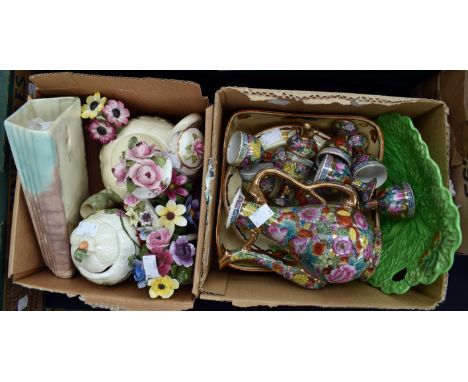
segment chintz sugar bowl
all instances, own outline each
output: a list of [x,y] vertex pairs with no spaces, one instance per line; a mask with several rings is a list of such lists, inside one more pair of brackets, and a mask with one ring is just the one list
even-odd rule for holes
[[[307,186],[276,169],[265,169],[258,174],[252,182],[250,193],[255,201],[249,201],[246,195],[239,191],[233,201],[228,215],[226,225],[234,224],[250,230],[250,237],[242,248],[234,250],[223,249],[222,256],[219,261],[220,268],[239,262],[251,262],[273,271],[285,278],[302,287],[310,289],[319,289],[330,283],[344,283],[358,279],[367,281],[374,271],[379,261],[381,250],[381,236],[379,228],[375,228],[357,208],[359,198],[351,186],[327,182],[315,183]],[[320,203],[299,207],[269,207],[259,185],[262,179],[267,176],[278,176],[291,183],[295,186],[313,195]],[[278,246],[291,255],[297,262],[293,265],[286,264],[282,261],[251,249],[259,233],[276,242]],[[315,192],[323,187],[334,188],[346,194],[348,198],[339,205],[329,204]]]

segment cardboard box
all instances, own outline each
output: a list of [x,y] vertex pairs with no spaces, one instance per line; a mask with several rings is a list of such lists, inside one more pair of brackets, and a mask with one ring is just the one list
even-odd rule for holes
[[[70,297],[77,296],[89,305],[111,309],[144,310],[179,310],[192,308],[194,299],[190,286],[181,287],[171,299],[165,300],[149,298],[147,289],[138,289],[131,277],[121,284],[110,287],[96,285],[86,280],[79,274],[70,279],[61,279],[56,277],[45,267],[19,181],[16,187],[10,250],[9,275],[15,283],[30,288],[66,294]],[[204,114],[208,104],[207,98],[202,96],[200,86],[195,83],[183,81],[148,78],[131,78],[99,76],[67,73],[52,73],[32,76],[31,80],[36,87],[36,97],[75,96],[84,97],[97,91],[109,98],[121,99],[134,115],[157,115],[176,122],[188,114],[195,112]],[[90,194],[103,190],[100,172],[99,159],[100,144],[85,139]],[[200,225],[199,236],[200,244],[204,236],[204,225]]]
[[285,305],[303,306],[404,309],[432,309],[444,299],[447,283],[447,275],[442,275],[433,285],[418,285],[403,295],[385,295],[377,289],[357,281],[347,284],[334,284],[320,290],[313,291],[300,288],[274,274],[236,271],[232,269],[218,270],[215,240],[216,214],[219,207],[218,199],[222,159],[222,149],[225,129],[229,118],[236,111],[248,109],[259,109],[300,113],[331,114],[350,114],[361,115],[372,119],[384,113],[395,112],[411,117],[429,148],[430,154],[439,166],[444,182],[448,184],[448,135],[446,106],[440,101],[355,94],[258,89],[226,87],[219,90],[216,94],[213,107],[207,110],[208,115],[212,113],[212,126],[207,125],[206,135],[212,138],[205,144],[210,156],[205,158],[205,177],[207,206],[203,256],[197,256],[196,276],[193,292],[199,295],[201,299],[232,302],[235,306],[246,307],[262,305],[271,306]]
[[[5,249],[4,256],[1,256],[2,262],[5,267],[1,274],[2,281],[0,286],[3,288],[2,299],[3,310],[43,310],[44,306],[43,292],[37,290],[25,288],[19,285],[14,285],[8,277],[7,270],[8,258],[9,260],[8,252],[12,219],[12,210],[14,195],[16,172],[13,161],[10,155],[7,142],[5,140],[5,160],[3,166],[0,162],[0,193],[1,197],[0,210],[4,209],[5,213],[4,227],[6,228],[5,240],[1,244],[1,252]],[[4,71],[8,74],[6,78],[8,83],[5,83],[0,86],[0,92],[4,91],[8,93],[5,102],[5,116],[15,111],[26,102],[28,95],[28,83],[29,71]],[[0,116],[0,131],[4,131],[3,117]],[[2,135],[6,139],[4,133],[0,133],[0,140],[2,140]]]
[[416,87],[411,91],[415,96],[424,97],[442,100],[449,107],[448,121],[450,126],[451,138],[450,167],[450,175],[455,192],[455,201],[459,208],[462,233],[462,243],[458,251],[459,253],[468,255],[468,71],[441,71],[439,74],[429,79]]

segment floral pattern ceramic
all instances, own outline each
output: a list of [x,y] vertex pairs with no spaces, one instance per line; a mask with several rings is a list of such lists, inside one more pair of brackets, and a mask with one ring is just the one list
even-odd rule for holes
[[353,135],[358,133],[358,131],[359,131],[354,122],[347,120],[337,120],[332,124],[331,129],[332,133],[336,136],[348,136]]
[[[250,260],[274,270],[290,280],[301,286],[313,289],[321,287],[329,283],[345,283],[362,277],[368,279],[377,265],[380,254],[379,236],[377,242],[374,230],[363,214],[350,208],[327,205],[310,205],[303,207],[271,208],[273,215],[260,228],[262,233],[276,242],[298,260],[303,270],[289,268],[280,262],[259,257],[248,251],[242,255],[238,252],[233,255],[247,259],[250,255]],[[260,206],[255,203],[246,201],[244,196],[240,192],[231,209],[227,224],[235,224],[250,229],[256,228],[250,217]]]
[[188,133],[190,136],[186,145],[182,148],[183,152],[182,161],[187,165],[191,167],[198,167],[200,163],[203,158],[204,148],[203,136],[199,132],[197,129],[191,129],[194,131],[189,131]]
[[348,138],[347,143],[348,147],[351,152],[353,158],[360,156],[366,153],[366,150],[368,146],[368,142],[365,136],[360,134],[356,134],[349,137]]
[[414,194],[410,185],[406,182],[399,185],[393,185],[381,191],[378,196],[378,204],[380,211],[384,214],[399,218],[413,217],[415,210],[415,201]]
[[228,163],[243,168],[247,168],[255,164],[259,163],[262,159],[264,151],[261,141],[253,135],[238,130],[231,138],[228,145],[227,153]]
[[312,169],[314,164],[312,161],[302,157],[300,157],[293,153],[288,151],[284,147],[280,147],[277,151],[275,158],[274,164],[276,168],[283,170],[286,174],[297,180],[303,181],[308,175]]
[[360,181],[365,182],[369,182],[376,178],[377,188],[383,185],[387,178],[387,170],[384,164],[375,157],[368,154],[364,154],[355,159],[352,165],[351,170],[352,175],[354,179],[362,180]]
[[324,181],[329,181],[347,184],[351,184],[351,173],[349,168],[347,164],[339,158],[332,155],[326,155],[322,161],[318,169],[313,182]]
[[369,182],[364,182],[358,179],[353,179],[351,185],[354,187],[358,194],[362,205],[366,205],[370,200],[376,188],[376,179],[374,179]]
[[345,162],[350,166],[352,162],[352,154],[348,146],[347,141],[347,136],[340,136],[331,139],[327,141],[321,149],[317,156],[317,164],[319,166],[325,155],[330,154],[338,157]]
[[318,151],[318,147],[316,142],[315,142],[314,138],[307,135],[302,134],[298,132],[289,138],[286,143],[287,149],[298,156],[309,159],[313,159],[316,155]]

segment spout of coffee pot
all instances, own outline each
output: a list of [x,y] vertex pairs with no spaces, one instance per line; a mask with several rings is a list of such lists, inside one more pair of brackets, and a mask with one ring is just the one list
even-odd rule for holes
[[288,265],[281,261],[264,254],[258,253],[252,250],[248,250],[244,248],[239,250],[228,250],[223,247],[222,249],[223,253],[219,261],[220,270],[230,264],[234,264],[240,262],[249,262],[254,263],[264,268],[271,270],[297,285],[307,289],[319,289],[325,286],[328,283],[323,279],[316,278],[305,272],[301,267]]

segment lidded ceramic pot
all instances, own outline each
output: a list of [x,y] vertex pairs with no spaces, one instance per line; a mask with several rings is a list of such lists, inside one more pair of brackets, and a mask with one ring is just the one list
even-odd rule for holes
[[169,149],[169,155],[175,169],[187,176],[193,176],[200,170],[203,165],[204,151],[204,136],[200,129],[202,128],[203,119],[201,115],[197,113],[193,113],[183,118],[174,128],[171,133],[171,138],[168,145]]
[[173,128],[173,124],[163,118],[157,117],[141,117],[132,119],[126,127],[121,130],[116,139],[112,141],[108,144],[103,146],[100,152],[100,158],[101,174],[104,186],[111,191],[123,199],[128,192],[124,184],[119,185],[113,173],[112,168],[119,163],[122,153],[128,150],[129,140],[134,136],[139,141],[143,141],[150,145],[154,145],[154,148],[163,152],[168,152],[168,147],[167,140],[170,136],[171,132]]
[[105,210],[96,213],[83,220],[72,233],[70,239],[72,259],[75,265],[83,277],[94,283],[104,285],[114,285],[126,279],[132,273],[133,267],[130,260],[139,252],[138,241],[135,228],[131,224],[124,211],[118,210]]

